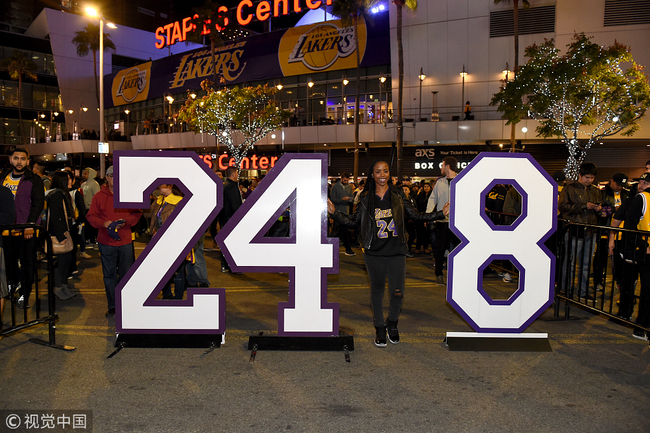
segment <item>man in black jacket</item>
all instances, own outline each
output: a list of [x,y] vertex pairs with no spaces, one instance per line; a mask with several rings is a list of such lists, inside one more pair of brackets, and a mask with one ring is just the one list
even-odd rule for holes
[[[241,193],[239,188],[238,179],[239,178],[238,171],[236,167],[231,166],[226,169],[226,179],[223,186],[223,207],[219,214],[219,220],[222,229],[225,225],[241,205],[242,201]],[[221,261],[221,272],[231,272],[230,268],[222,252]]]
[[[2,185],[10,189],[14,196],[16,212],[16,224],[40,223],[40,215],[44,207],[44,188],[42,179],[34,174],[28,167],[30,161],[28,151],[23,148],[15,148],[10,157],[11,167],[4,170],[0,174]],[[23,236],[6,236],[4,240],[7,256],[7,275],[13,287],[20,281],[21,285],[20,295],[17,304],[19,308],[29,307],[28,302],[33,282],[34,266],[36,259],[36,244],[33,238],[33,229],[29,228],[24,230]],[[17,263],[20,258],[20,269]]]

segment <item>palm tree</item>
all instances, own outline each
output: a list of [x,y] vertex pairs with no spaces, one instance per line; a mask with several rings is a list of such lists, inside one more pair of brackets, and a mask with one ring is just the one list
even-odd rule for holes
[[215,48],[224,44],[225,36],[222,31],[226,30],[226,23],[230,24],[227,28],[232,28],[232,20],[227,21],[226,15],[228,11],[227,7],[223,6],[215,0],[205,0],[204,4],[200,7],[196,7],[191,10],[195,17],[191,22],[194,28],[193,32],[189,34],[189,38],[199,43],[205,44],[205,39],[206,35],[210,43],[214,86],[218,88],[219,82],[217,78],[218,72],[216,65],[216,61]]
[[397,8],[397,27],[396,27],[398,51],[398,91],[397,134],[397,174],[398,180],[402,180],[403,170],[403,91],[404,69],[404,58],[402,36],[403,24],[402,11],[404,6],[413,11],[417,10],[418,0],[392,0]]
[[[519,10],[519,0],[512,0],[513,4],[513,16],[514,38],[514,58],[515,56],[513,71],[513,80],[515,77],[517,72],[518,66],[519,38],[518,20]],[[513,122],[511,125],[511,152],[514,152],[515,148],[515,133],[516,123]],[[523,8],[529,8],[530,4],[528,0],[522,0]],[[506,2],[510,3],[510,0],[494,0],[494,4],[498,4]]]
[[24,129],[22,115],[22,79],[23,75],[37,82],[37,75],[33,72],[37,70],[37,66],[23,51],[15,51],[13,56],[3,59],[0,63],[0,69],[8,72],[11,78],[18,81],[18,101],[19,123],[19,133],[22,143],[27,142],[24,138]]
[[[77,53],[79,57],[86,57],[91,50],[93,54],[93,61],[96,95],[97,104],[99,107],[99,90],[97,66],[97,53],[99,49],[99,30],[100,32],[99,26],[92,23],[89,23],[83,30],[75,32],[76,36],[71,40],[77,47]],[[109,49],[116,49],[115,45],[110,38],[110,34],[103,32],[103,44],[104,50]]]
[[369,11],[378,0],[335,0],[332,6],[331,14],[340,18],[343,25],[347,27],[352,26],[356,49],[356,90],[354,115],[355,135],[354,160],[353,178],[356,185],[358,176],[359,160],[359,116],[360,94],[360,50],[358,34],[358,30],[359,18],[366,19],[367,22],[370,17]]

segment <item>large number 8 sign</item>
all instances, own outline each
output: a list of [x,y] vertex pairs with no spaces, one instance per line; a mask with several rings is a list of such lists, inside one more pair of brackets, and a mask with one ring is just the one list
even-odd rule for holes
[[[531,156],[526,154],[481,153],[451,184],[450,199],[450,228],[462,242],[449,256],[449,268],[447,300],[468,322],[477,332],[521,332],[550,306],[552,302],[555,261],[553,254],[544,246],[544,241],[556,230],[557,210],[557,185]],[[495,184],[513,184],[522,196],[522,213],[511,226],[495,226],[485,213],[485,196]],[[511,260],[519,269],[519,287],[507,300],[493,300],[483,288],[482,274],[485,269],[494,260]]]

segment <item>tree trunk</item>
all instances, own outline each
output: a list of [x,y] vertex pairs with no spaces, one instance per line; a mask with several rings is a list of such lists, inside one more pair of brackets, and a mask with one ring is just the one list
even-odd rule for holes
[[403,170],[402,162],[403,158],[403,91],[404,69],[404,58],[402,36],[402,8],[403,6],[401,2],[396,3],[397,9],[397,26],[398,60],[398,101],[397,124],[397,176],[398,180],[402,180]]
[[22,144],[26,143],[24,132],[24,128],[22,114],[22,74],[18,74],[18,102],[19,124],[19,136]]
[[[518,36],[519,38],[518,23],[518,6],[519,0],[513,0],[513,4],[514,8],[513,13],[514,39],[514,57],[515,57],[513,69],[513,80],[516,76],[518,65],[518,59],[519,43]],[[511,123],[511,152],[515,152],[515,146],[516,142],[515,138],[516,128],[516,123]]]
[[353,16],[354,36],[356,47],[356,85],[355,108],[355,117],[354,121],[355,127],[354,164],[353,169],[353,180],[356,185],[359,169],[359,128],[360,84],[360,50],[358,34],[358,15]]
[[[97,54],[96,50],[93,50],[93,58],[94,74],[95,82],[96,94],[97,106],[99,107],[100,103],[99,102],[99,87],[98,82],[97,61],[96,55]],[[101,124],[100,127],[101,129]]]
[[217,69],[215,51],[216,45],[213,39],[211,37],[210,39],[210,45],[211,51],[212,65],[213,75],[214,89],[218,89],[217,73],[218,73]]

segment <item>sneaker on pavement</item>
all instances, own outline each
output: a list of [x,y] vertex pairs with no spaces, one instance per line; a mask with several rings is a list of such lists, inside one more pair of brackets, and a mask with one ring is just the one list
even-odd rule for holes
[[503,274],[503,281],[506,282],[511,282],[512,280],[512,278],[510,274],[506,272],[506,273]]
[[356,253],[352,251],[346,251],[345,254],[347,256],[356,256]]
[[20,309],[24,309],[24,308],[28,309],[32,307],[30,305],[25,303],[25,300],[24,295],[21,295],[18,299],[16,303],[18,308]]
[[89,259],[93,257],[87,253],[85,251],[80,254],[81,259],[82,258],[87,259]]
[[633,332],[633,337],[640,340],[648,342],[649,341],[647,333],[645,331],[638,329]]
[[393,344],[397,344],[400,342],[399,333],[397,327],[397,323],[399,322],[392,322],[387,320],[386,323],[388,341]]
[[387,346],[387,335],[386,328],[383,326],[379,327],[375,327],[376,329],[376,337],[374,341],[374,344],[378,347],[382,348]]

